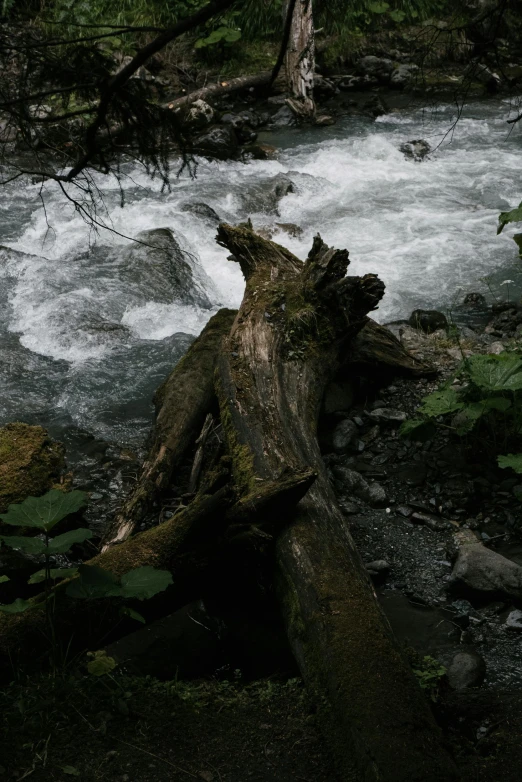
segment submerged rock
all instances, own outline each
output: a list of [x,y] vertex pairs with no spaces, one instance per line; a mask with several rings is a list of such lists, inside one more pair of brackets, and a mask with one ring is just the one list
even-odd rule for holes
[[221,219],[215,210],[204,202],[194,202],[181,205],[181,211],[191,213],[197,216],[212,222],[217,223],[221,222]]
[[0,512],[5,512],[11,503],[19,503],[29,496],[40,496],[56,484],[65,466],[64,456],[65,450],[63,445],[50,439],[46,430],[39,426],[32,426],[22,423],[12,423],[0,429]]
[[248,214],[259,212],[276,215],[280,214],[278,208],[280,200],[288,194],[295,193],[297,189],[295,184],[289,177],[284,174],[278,174],[267,179],[263,182],[254,184],[242,197],[242,206],[244,211]]
[[[212,305],[205,289],[206,274],[193,257],[189,259],[172,230],[168,228],[159,228],[140,232],[136,238],[139,242],[125,248],[121,256],[120,279],[127,280],[134,286],[141,287],[149,293],[149,299],[160,302],[171,302],[176,300],[210,309]],[[212,288],[212,283],[208,279],[208,287]]]
[[431,147],[429,143],[422,139],[417,139],[406,142],[400,145],[399,150],[408,158],[410,158],[416,161],[421,161],[430,153]]

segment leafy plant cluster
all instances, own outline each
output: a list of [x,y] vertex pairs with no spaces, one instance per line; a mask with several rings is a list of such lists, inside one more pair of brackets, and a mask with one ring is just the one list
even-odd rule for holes
[[[55,567],[53,563],[57,555],[68,553],[74,544],[84,542],[92,537],[92,532],[85,528],[77,528],[55,536],[51,534],[58,523],[82,508],[86,502],[86,493],[79,491],[64,492],[53,489],[42,497],[29,497],[23,503],[10,505],[7,513],[0,515],[3,524],[14,526],[24,531],[36,529],[37,535],[0,535],[0,541],[12,549],[43,559],[44,567],[31,575],[28,585],[44,583],[48,622],[52,631],[52,612],[48,606],[56,597],[51,585],[59,579],[71,579],[65,589],[66,596],[73,599],[123,598],[145,600],[166,589],[173,582],[170,572],[149,567],[140,567],[129,571],[119,578],[114,574],[97,566],[83,565],[76,567]],[[34,606],[35,602],[21,597],[9,604],[0,604],[0,612],[11,614],[24,612]],[[124,605],[121,609],[121,613],[141,622],[146,621],[136,610]],[[1,576],[0,583],[9,581],[7,576]]]
[[[455,376],[434,392],[424,398],[418,410],[418,416],[403,423],[400,432],[402,436],[422,441],[430,439],[439,427],[445,427],[461,437],[477,435],[480,439],[481,444],[496,454],[499,466],[503,468],[509,467],[522,474],[522,454],[498,455],[499,451],[517,447],[522,429],[522,356],[517,352],[504,352],[499,355],[479,354],[464,358]],[[455,379],[460,382],[454,384]]]
[[422,658],[419,657],[414,663],[413,672],[417,679],[420,687],[423,689],[433,702],[437,702],[439,697],[439,693],[441,682],[446,673],[446,668],[437,660],[429,655],[427,655]]

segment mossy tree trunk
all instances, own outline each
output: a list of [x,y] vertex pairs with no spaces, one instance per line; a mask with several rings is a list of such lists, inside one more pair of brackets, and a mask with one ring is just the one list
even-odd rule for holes
[[306,683],[313,694],[344,780],[454,780],[455,771],[422,693],[384,617],[325,472],[317,440],[317,422],[325,387],[340,365],[349,342],[367,322],[366,313],[375,308],[385,289],[376,276],[345,277],[349,253],[328,248],[317,236],[305,265],[283,248],[245,229],[221,225],[217,237],[239,263],[246,281],[245,296],[229,337],[225,341],[217,368],[217,392],[236,486],[246,493],[286,472],[293,473],[312,467],[318,476],[276,541],[277,587],[290,642]]

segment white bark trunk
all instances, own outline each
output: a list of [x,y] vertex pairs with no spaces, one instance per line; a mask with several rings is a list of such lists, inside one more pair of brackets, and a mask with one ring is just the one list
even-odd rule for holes
[[[313,95],[315,63],[315,47],[312,0],[297,0],[294,7],[290,36],[285,63],[286,74],[288,89],[291,97],[289,102],[296,113],[304,117],[312,117],[315,113],[315,105]],[[286,3],[286,8],[290,5]]]

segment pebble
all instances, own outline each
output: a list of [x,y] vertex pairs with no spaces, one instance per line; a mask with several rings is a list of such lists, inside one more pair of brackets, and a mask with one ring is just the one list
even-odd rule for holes
[[512,610],[508,616],[505,623],[508,628],[521,631],[522,629],[522,610]]
[[368,415],[371,419],[379,423],[380,422],[392,424],[400,424],[407,420],[407,414],[403,411],[392,408],[387,408],[382,407],[371,410]]

